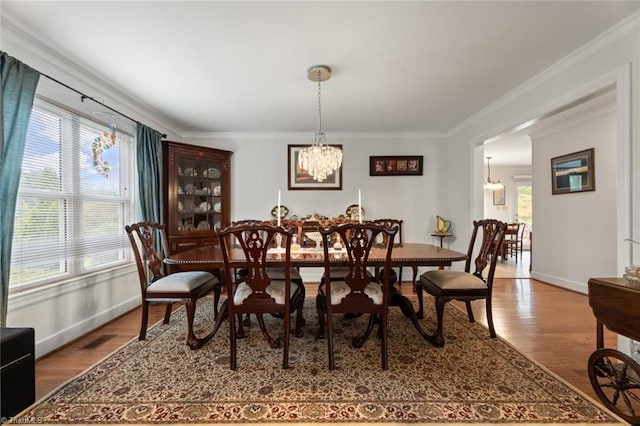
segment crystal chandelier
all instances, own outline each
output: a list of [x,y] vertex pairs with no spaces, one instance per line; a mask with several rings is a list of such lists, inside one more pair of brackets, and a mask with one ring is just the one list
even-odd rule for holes
[[498,189],[502,189],[504,186],[499,180],[497,181],[493,181],[491,180],[490,171],[490,160],[492,157],[488,156],[490,157],[486,157],[487,159],[487,165],[488,173],[487,182],[485,182],[484,187],[485,189],[494,190]]
[[308,79],[312,81],[317,81],[318,85],[318,130],[315,134],[314,142],[311,146],[301,149],[298,154],[298,166],[312,176],[315,181],[322,182],[342,165],[342,150],[326,144],[325,134],[322,130],[321,105],[321,82],[328,80],[331,76],[331,70],[328,66],[322,65],[318,65],[308,68]]

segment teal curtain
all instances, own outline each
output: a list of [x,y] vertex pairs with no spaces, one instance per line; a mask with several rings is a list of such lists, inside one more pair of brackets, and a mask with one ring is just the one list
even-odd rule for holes
[[0,326],[6,326],[9,287],[11,251],[14,228],[15,211],[27,130],[40,73],[5,53],[0,51],[0,76],[1,80],[0,93],[1,100],[0,105],[0,161],[0,220],[0,277],[1,281],[0,298]]
[[162,173],[162,156],[161,133],[143,124],[137,123],[137,130],[136,151],[138,182],[137,207],[137,216],[139,221],[145,221],[163,223]]

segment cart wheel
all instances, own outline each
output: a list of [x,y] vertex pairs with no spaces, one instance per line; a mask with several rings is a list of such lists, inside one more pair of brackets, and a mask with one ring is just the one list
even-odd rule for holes
[[598,397],[607,408],[628,422],[634,425],[640,425],[640,366],[631,358],[625,354],[616,350],[604,348],[597,350],[591,354],[588,363],[588,371],[591,384]]

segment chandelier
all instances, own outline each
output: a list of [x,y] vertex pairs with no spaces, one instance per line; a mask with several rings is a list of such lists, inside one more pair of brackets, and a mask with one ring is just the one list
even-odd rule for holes
[[334,172],[341,166],[343,154],[341,149],[326,144],[325,134],[322,130],[321,101],[321,82],[328,80],[331,76],[331,70],[328,66],[322,65],[311,66],[308,70],[308,79],[312,81],[317,81],[318,87],[318,130],[315,134],[313,145],[300,150],[298,154],[298,166],[312,176],[315,181],[321,182]]
[[501,189],[505,186],[498,180],[499,181],[493,181],[491,180],[490,171],[490,160],[492,157],[488,156],[490,157],[486,157],[487,159],[487,164],[488,174],[487,181],[484,185],[484,188],[487,189],[492,190]]

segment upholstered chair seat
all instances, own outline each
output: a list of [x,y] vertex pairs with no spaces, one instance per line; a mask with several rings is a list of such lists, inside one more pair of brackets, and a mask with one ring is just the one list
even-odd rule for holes
[[[332,305],[339,305],[347,295],[351,293],[351,288],[343,281],[332,281],[331,288],[331,301]],[[364,293],[368,296],[375,305],[381,305],[383,302],[383,291],[381,285],[376,282],[369,282],[364,289]],[[323,297],[326,296],[325,289],[325,285],[324,283],[320,285],[319,290]]]
[[481,289],[486,289],[487,285],[483,280],[476,276],[465,272],[446,270],[434,270],[423,273],[420,277],[421,282],[429,281],[433,285],[442,289],[453,290],[458,289],[462,290]]
[[160,294],[180,292],[180,293],[191,292],[195,290],[209,292],[218,282],[217,278],[211,273],[204,271],[186,271],[168,275],[152,283],[147,287],[146,292],[148,297]]
[[[273,281],[265,288],[265,292],[274,299],[276,304],[281,305],[285,304],[285,281]],[[238,284],[233,299],[235,305],[241,305],[253,292],[252,288],[245,282]],[[300,291],[300,285],[292,281],[291,293],[294,294]]]

